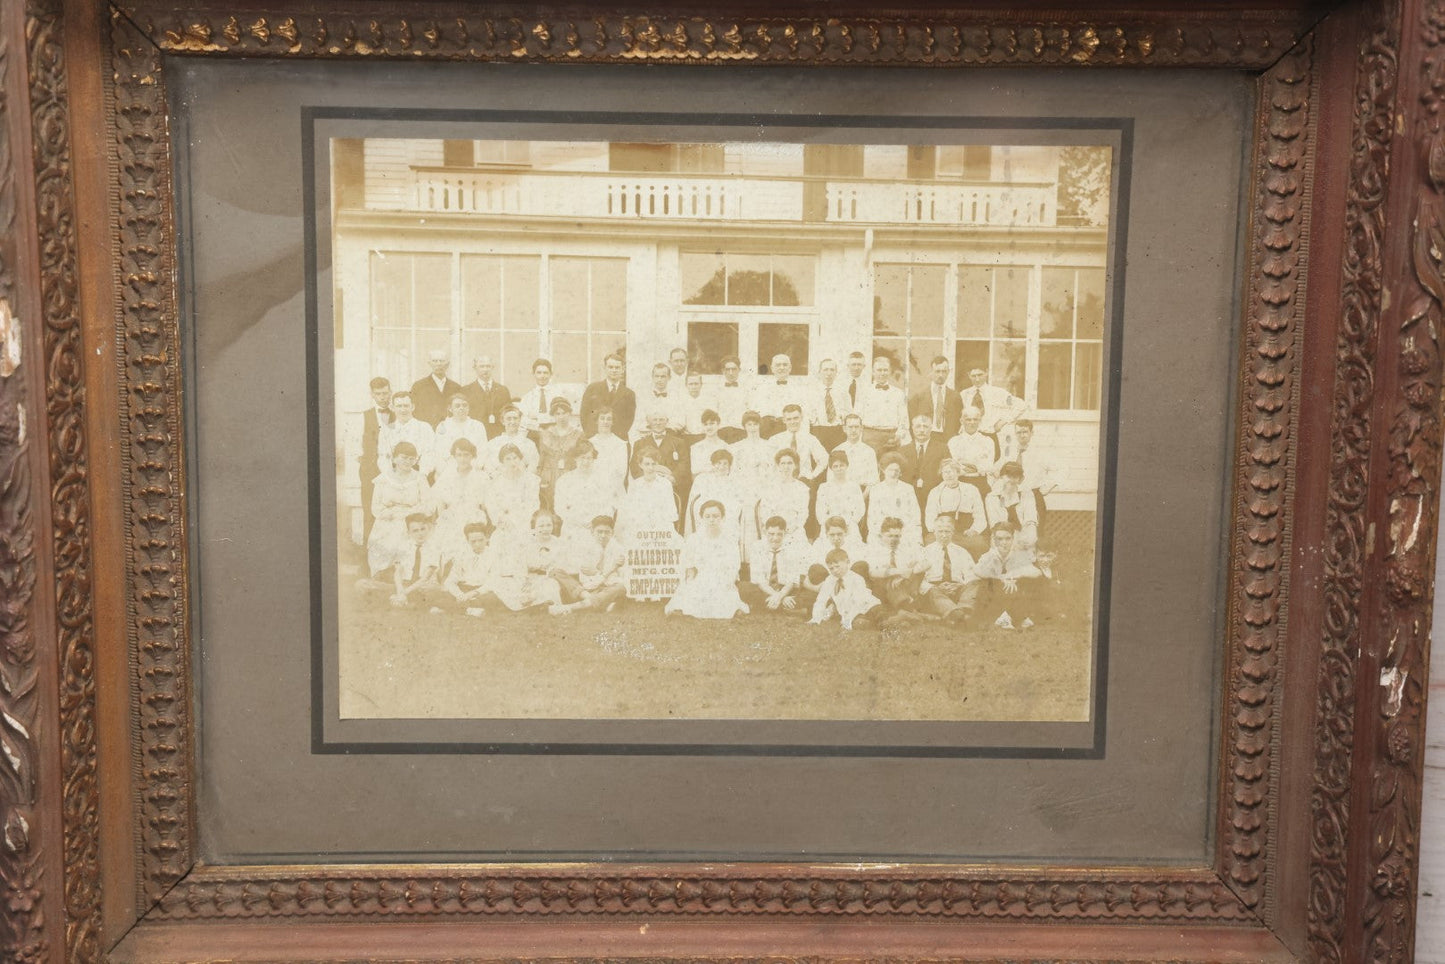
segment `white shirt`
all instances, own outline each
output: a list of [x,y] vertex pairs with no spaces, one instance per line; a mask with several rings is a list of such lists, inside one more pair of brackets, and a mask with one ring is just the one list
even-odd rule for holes
[[867,547],[855,533],[850,532],[845,535],[844,544],[840,547],[835,547],[825,534],[821,535],[811,543],[807,558],[810,566],[817,565],[826,567],[826,556],[835,548],[841,548],[849,555],[849,567],[865,559]]
[[1041,452],[1031,443],[1030,447],[1022,453],[1015,453],[1012,460],[1020,462],[1024,471],[1023,487],[1037,492],[1046,496],[1058,487],[1057,469],[1052,459],[1045,453]]
[[785,430],[767,439],[773,446],[774,455],[785,449],[791,449],[798,453],[798,477],[805,481],[810,481],[823,475],[827,471],[828,453],[816,437],[806,430],[801,430],[797,433],[791,433]]
[[[844,417],[853,410],[847,391],[848,381],[841,378],[835,378],[831,386],[826,386],[819,380],[813,384],[810,400],[805,409],[805,416],[814,425],[821,425],[831,427],[840,427]],[[833,400],[834,412],[832,420],[827,418],[827,400],[830,396]]]
[[577,470],[565,472],[556,479],[554,497],[554,510],[563,523],[563,534],[568,536],[589,529],[593,519],[599,516],[614,516],[623,495],[619,480],[601,473],[595,463],[591,472],[584,474]]
[[742,415],[748,410],[748,392],[740,384],[731,386],[723,384],[714,388],[714,398],[722,426],[742,429]]
[[862,576],[850,569],[840,577],[828,576],[820,586],[812,611],[810,622],[816,625],[826,621],[835,611],[845,629],[852,629],[853,621],[881,604],[877,597],[871,592]]
[[691,471],[694,478],[713,471],[712,457],[717,451],[730,449],[728,445],[719,438],[709,439],[705,437],[693,443],[689,450]]
[[971,522],[965,532],[975,534],[982,531],[987,523],[986,510],[977,488],[972,484],[961,482],[951,489],[941,482],[929,492],[926,502],[923,522],[926,530],[931,534],[935,520],[942,514],[956,515],[965,513],[971,515]]
[[683,411],[683,431],[688,434],[700,435],[704,434],[702,419],[703,412],[710,409],[716,411],[716,407],[710,394],[704,389],[696,398],[685,392],[681,395]]
[[907,438],[909,434],[906,394],[897,386],[887,385],[883,389],[871,384],[866,389],[860,388],[856,410],[865,428],[876,429],[892,429],[898,432],[900,438]]
[[555,419],[550,412],[550,405],[558,398],[566,398],[572,405],[573,412],[579,410],[575,400],[556,383],[550,383],[546,386],[535,386],[522,396],[517,405],[522,415],[522,426],[525,431],[536,431],[542,427],[553,424]]
[[424,477],[434,470],[434,449],[435,433],[431,425],[419,419],[413,418],[404,423],[399,419],[393,419],[390,425],[380,426],[378,436],[378,452],[377,465],[379,473],[389,473],[392,468],[391,453],[396,444],[403,441],[410,442],[417,450],[419,471]]
[[768,377],[757,382],[754,386],[751,397],[751,408],[763,416],[782,417],[784,407],[790,404],[797,404],[802,411],[805,426],[808,422],[809,414],[808,388],[805,379],[790,377],[786,383],[780,383],[775,377]]
[[439,471],[452,465],[451,445],[459,438],[466,438],[475,446],[478,456],[482,454],[488,442],[487,432],[482,422],[468,417],[460,424],[450,416],[441,421],[434,430],[432,465]]
[[961,463],[961,474],[968,477],[992,475],[996,471],[997,447],[995,440],[979,431],[971,435],[962,432],[948,441],[948,449],[952,458]]
[[912,575],[924,571],[925,563],[920,549],[905,538],[899,544],[896,550],[892,549],[880,538],[868,545],[864,560],[868,563],[870,578],[875,579]]
[[587,439],[597,451],[597,465],[594,471],[605,479],[615,481],[618,487],[624,487],[629,474],[629,447],[626,441],[610,433],[604,435],[599,433]]
[[633,440],[647,434],[649,417],[654,413],[660,413],[666,417],[667,427],[680,433],[684,428],[685,409],[678,396],[674,396],[670,392],[659,395],[650,387],[636,393],[637,407],[633,430]]
[[525,473],[535,473],[539,462],[539,454],[536,446],[520,429],[515,436],[510,436],[504,432],[487,442],[481,462],[482,467],[494,476],[498,474],[500,469],[500,459],[499,454],[502,448],[509,444],[517,446],[522,455]]
[[859,483],[866,490],[881,479],[876,451],[865,442],[850,443],[846,441],[833,448],[833,452],[842,452],[848,456],[848,478]]
[[462,595],[464,585],[470,589],[489,587],[493,579],[496,567],[496,557],[490,546],[479,553],[475,553],[470,546],[454,555],[444,588],[458,595]]
[[[925,575],[921,590],[926,593],[934,586],[947,581],[958,583],[964,583],[975,566],[975,560],[964,548],[953,543],[946,544],[936,541],[924,546],[921,555],[925,567]],[[944,580],[943,559],[946,551],[950,567],[949,580]]]
[[1026,403],[1002,387],[987,383],[976,388],[970,384],[959,392],[964,408],[975,407],[981,408],[982,416],[980,427],[981,432],[992,434],[996,433],[1001,425],[1009,423],[1022,416],[1027,409]]
[[850,524],[852,533],[856,536],[858,525],[866,511],[864,497],[860,486],[850,480],[835,482],[831,477],[821,483],[818,488],[815,501],[814,516],[820,527],[824,526],[830,517],[840,517]]
[[[753,584],[769,593],[775,592],[769,581],[773,563],[774,553],[766,538],[755,541],[749,550],[749,578]],[[784,587],[798,586],[802,583],[806,568],[805,556],[797,550],[795,544],[785,540],[777,555],[778,582]]]
[[985,498],[985,508],[990,526],[1009,522],[1008,511],[1011,507],[1015,510],[1020,526],[1038,525],[1036,505],[1031,493],[1020,490],[1011,501],[1005,502],[1001,491],[995,490],[990,492]]
[[868,494],[867,520],[870,543],[877,541],[883,522],[890,517],[899,519],[904,525],[904,543],[921,542],[920,509],[913,487],[901,480],[884,480],[871,487]]

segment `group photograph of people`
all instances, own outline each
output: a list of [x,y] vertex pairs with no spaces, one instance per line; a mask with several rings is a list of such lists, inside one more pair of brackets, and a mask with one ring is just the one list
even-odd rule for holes
[[[981,637],[1036,633],[1089,640],[1093,566],[1077,552],[1061,555],[1050,543],[1049,494],[1057,483],[1049,452],[1036,448],[1026,404],[975,368],[963,389],[954,389],[949,359],[934,357],[927,389],[906,396],[890,358],[857,352],[818,363],[816,377],[793,377],[790,357],[779,354],[745,386],[738,357],[722,359],[723,380],[708,389],[680,346],[650,366],[651,382],[639,392],[626,384],[624,354],[610,354],[577,399],[558,385],[551,360],[536,358],[525,390],[500,385],[488,356],[473,359],[473,379],[460,385],[445,351],[431,352],[428,373],[408,386],[373,378],[358,468],[364,507],[364,566],[354,585],[352,622],[398,617],[422,632],[586,636],[631,618],[675,639],[681,621],[704,647],[722,636],[701,631],[703,624],[730,619],[765,642],[781,633],[811,646],[870,629],[876,641],[927,636],[962,650]],[[672,579],[636,579],[637,569]]]
[[1095,660],[1096,543],[1106,377],[1113,159],[1110,143],[992,143],[976,130],[949,144],[864,143],[475,140],[404,136],[331,140],[331,325],[319,326],[321,357],[333,358],[334,505],[334,621],[342,717],[648,718],[1088,720]]

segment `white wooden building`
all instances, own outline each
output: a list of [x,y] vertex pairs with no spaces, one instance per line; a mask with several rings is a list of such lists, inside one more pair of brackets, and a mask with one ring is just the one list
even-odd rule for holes
[[1060,202],[1060,147],[926,147],[776,144],[627,144],[370,139],[332,142],[337,425],[348,426],[368,401],[367,381],[379,373],[400,387],[424,375],[429,350],[447,349],[453,378],[468,383],[474,356],[492,355],[501,381],[519,395],[531,385],[530,366],[538,356],[553,360],[557,382],[576,392],[599,376],[606,353],[625,348],[630,384],[646,387],[651,366],[681,345],[711,381],[724,354],[737,354],[753,376],[780,350],[793,357],[795,374],[810,374],[825,357],[843,363],[850,351],[891,354],[910,394],[925,385],[933,357],[947,356],[961,387],[976,364],[1027,402],[1037,426],[1034,446],[1052,451],[1065,477],[1053,508],[1092,511],[1096,500],[1107,234],[1101,218]]

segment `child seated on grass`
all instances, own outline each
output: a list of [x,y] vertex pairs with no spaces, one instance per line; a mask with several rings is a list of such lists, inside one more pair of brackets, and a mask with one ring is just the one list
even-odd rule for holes
[[812,611],[810,623],[818,625],[837,615],[844,629],[863,628],[881,608],[881,602],[869,589],[863,576],[850,568],[850,558],[846,549],[834,548],[826,556],[828,575],[819,589]]

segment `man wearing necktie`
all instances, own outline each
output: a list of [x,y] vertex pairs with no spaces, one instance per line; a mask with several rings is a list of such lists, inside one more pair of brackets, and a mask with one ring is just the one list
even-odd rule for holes
[[919,413],[912,418],[910,444],[900,449],[901,469],[900,478],[912,486],[921,508],[926,502],[929,491],[941,480],[941,463],[950,456],[947,443],[941,436],[934,434],[930,415]]
[[597,413],[604,409],[613,412],[613,433],[625,438],[631,429],[635,418],[637,401],[635,393],[625,385],[625,363],[621,356],[614,353],[607,356],[604,361],[605,376],[602,380],[589,384],[584,390],[581,407],[581,422],[584,438],[596,434]]
[[946,619],[964,621],[972,614],[975,608],[979,584],[972,576],[975,561],[962,546],[954,544],[955,523],[951,514],[942,513],[932,522],[935,541],[924,547],[922,554],[925,567],[924,579],[920,585],[920,592],[934,613]]
[[555,418],[551,411],[551,403],[560,397],[566,398],[571,407],[572,400],[565,392],[550,384],[553,374],[553,368],[550,360],[539,358],[533,362],[532,371],[536,385],[521,399],[519,405],[523,418],[523,429],[532,436],[534,442],[538,441],[536,435],[540,430],[554,424]]
[[512,394],[505,386],[494,380],[494,363],[490,356],[480,355],[474,360],[475,380],[462,388],[462,393],[468,401],[471,417],[482,423],[490,440],[502,432],[501,411],[511,404]]
[[838,379],[838,363],[829,357],[818,364],[818,380],[813,387],[808,414],[812,432],[829,452],[844,440],[843,419],[852,409],[845,381]]
[[1027,411],[1027,404],[1004,388],[989,383],[987,371],[979,366],[969,371],[971,386],[961,393],[964,406],[977,408],[981,414],[980,430],[986,435],[997,438],[1003,430],[1011,431],[1011,425]]
[[764,524],[764,537],[752,543],[748,555],[748,581],[739,585],[740,594],[753,613],[772,612],[807,616],[816,594],[804,587],[806,560],[787,536],[787,521],[780,516],[771,516]]
[[935,434],[940,435],[945,441],[958,433],[963,406],[959,394],[948,385],[951,368],[948,359],[940,355],[935,357],[931,364],[931,376],[929,385],[909,399],[909,419],[920,414],[928,415]]
[[903,522],[895,517],[888,517],[882,523],[877,541],[871,539],[864,557],[867,564],[869,588],[892,612],[894,620],[903,621],[918,618],[915,613],[919,603],[919,587],[926,571],[919,548],[914,544],[902,541]]

